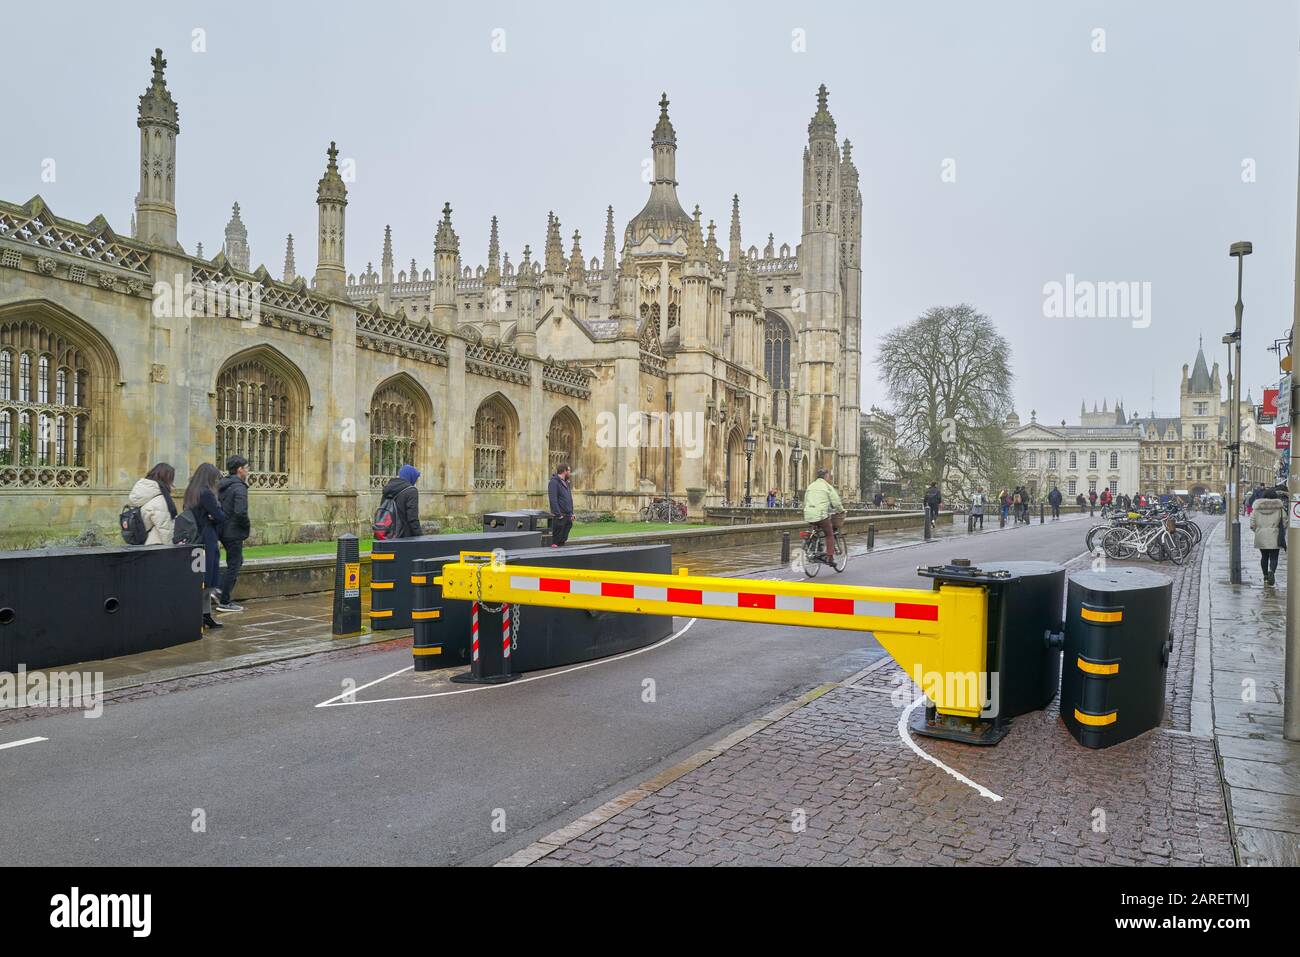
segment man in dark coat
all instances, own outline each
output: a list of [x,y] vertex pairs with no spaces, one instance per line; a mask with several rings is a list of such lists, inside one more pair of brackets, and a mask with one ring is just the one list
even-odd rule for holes
[[217,612],[243,612],[243,607],[234,602],[232,594],[242,567],[244,543],[250,535],[251,527],[248,505],[248,481],[249,470],[247,460],[240,455],[233,455],[225,462],[229,474],[222,478],[218,487],[218,497],[226,519],[219,531],[219,537],[226,554],[226,566],[221,577],[220,591],[216,607]]
[[568,464],[561,463],[550,479],[548,490],[549,506],[552,518],[552,547],[565,546],[575,518],[571,487],[571,470]]
[[395,526],[391,538],[410,538],[422,535],[419,513],[419,494],[416,485],[421,474],[413,465],[405,464],[399,471],[399,477],[389,481],[383,488],[382,498],[393,500],[396,517]]
[[925,506],[930,511],[930,517],[932,522],[936,520],[942,503],[942,496],[936,482],[931,482],[924,495],[923,501]]
[[1062,500],[1062,495],[1058,487],[1054,485],[1048,495],[1048,501],[1051,507],[1053,521],[1059,520],[1060,516],[1060,508]]

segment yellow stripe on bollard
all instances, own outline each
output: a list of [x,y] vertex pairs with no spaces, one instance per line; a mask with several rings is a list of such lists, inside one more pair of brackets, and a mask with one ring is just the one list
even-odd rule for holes
[[395,553],[389,553],[371,552],[371,561],[384,561],[395,560],[396,556]]
[[423,585],[428,583],[428,575],[412,575],[410,580],[412,585]]
[[374,618],[390,618],[393,614],[393,610],[372,611],[369,613],[369,617]]
[[1122,621],[1123,614],[1122,610],[1097,610],[1084,606],[1081,609],[1081,617],[1085,620],[1100,623],[1113,623]]
[[1093,726],[1103,726],[1112,724],[1117,721],[1117,712],[1113,711],[1105,714],[1096,715],[1083,712],[1076,708],[1074,711],[1074,718],[1082,724]]
[[1119,670],[1119,663],[1103,663],[1090,661],[1080,656],[1077,660],[1077,665],[1080,670],[1090,674],[1101,675],[1110,675],[1117,674]]
[[439,619],[441,616],[441,609],[434,609],[432,610],[417,610],[412,612],[411,616],[413,620],[424,620]]
[[442,650],[440,646],[435,646],[431,647],[413,647],[412,650],[413,655],[418,656],[440,655]]
[[390,590],[394,588],[394,582],[376,582],[372,581],[370,588],[373,590]]

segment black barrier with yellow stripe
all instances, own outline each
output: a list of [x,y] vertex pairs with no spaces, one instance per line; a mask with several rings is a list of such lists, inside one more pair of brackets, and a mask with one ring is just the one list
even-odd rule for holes
[[1089,748],[1106,748],[1159,726],[1163,715],[1165,681],[1171,642],[1169,627],[1173,584],[1168,577],[1144,568],[1123,567],[1104,571],[1087,571],[1072,576],[1068,587],[1060,711],[1065,725],[1079,742]]

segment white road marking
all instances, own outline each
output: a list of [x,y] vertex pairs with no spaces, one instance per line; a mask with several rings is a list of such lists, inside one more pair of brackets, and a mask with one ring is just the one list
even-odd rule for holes
[[912,712],[926,701],[926,697],[922,695],[903,711],[898,723],[898,731],[905,744],[918,756],[944,771],[951,776],[974,789],[982,796],[996,802],[1003,800],[1003,798],[920,749],[912,739],[907,728],[908,720]]
[[699,619],[691,618],[679,631],[654,644],[615,656],[601,659],[553,672],[536,675],[497,685],[478,685],[450,691],[376,699],[343,701],[339,700],[412,669],[413,665],[378,679],[349,692],[345,692],[315,706],[319,708],[437,698],[474,692],[506,689],[539,680],[556,677],[585,669],[618,661],[660,648],[684,635]]
[[46,741],[49,739],[43,737],[33,737],[25,739],[0,744],[0,750],[14,748],[30,744]]

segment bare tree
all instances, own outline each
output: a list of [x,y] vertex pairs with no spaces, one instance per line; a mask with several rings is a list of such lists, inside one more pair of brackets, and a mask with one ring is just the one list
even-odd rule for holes
[[977,484],[988,483],[994,475],[1005,471],[1008,452],[1003,423],[1011,407],[1010,347],[988,317],[967,304],[948,307],[933,307],[905,326],[890,331],[881,342],[877,362],[892,399],[897,425],[896,465],[901,479],[915,490],[938,480],[946,498],[962,498]]

